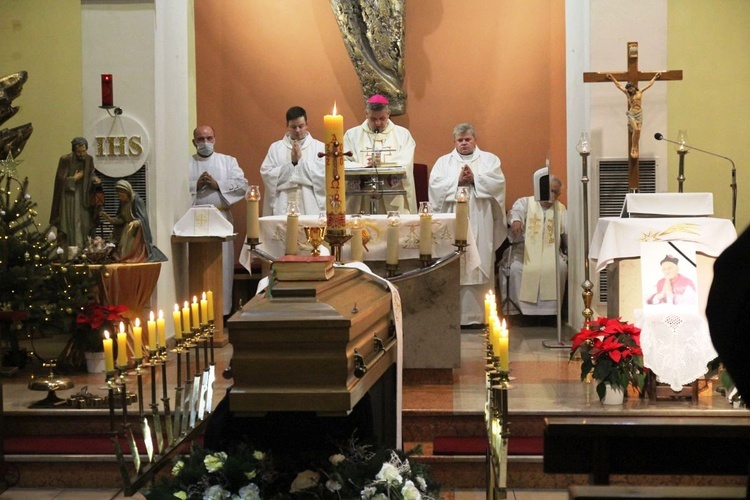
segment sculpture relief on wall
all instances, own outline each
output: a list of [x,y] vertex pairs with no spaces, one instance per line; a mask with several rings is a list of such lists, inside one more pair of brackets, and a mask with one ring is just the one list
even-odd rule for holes
[[[21,93],[23,86],[26,81],[28,76],[26,71],[22,71],[0,78],[0,126],[14,116],[19,110],[20,106],[13,106],[12,103]],[[28,123],[14,128],[0,130],[0,159],[5,159],[10,152],[13,157],[18,157],[23,149],[33,130],[32,124]]]
[[403,89],[404,71],[405,0],[329,0],[335,15],[345,44],[361,84],[365,100],[374,94],[382,94],[388,97],[392,114],[399,115],[405,113],[406,95]]

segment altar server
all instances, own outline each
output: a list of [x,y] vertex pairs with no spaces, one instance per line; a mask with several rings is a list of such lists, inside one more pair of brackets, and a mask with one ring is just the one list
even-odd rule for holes
[[[190,191],[193,206],[212,205],[216,207],[228,221],[232,222],[231,206],[244,198],[248,183],[237,161],[234,157],[215,152],[215,134],[213,128],[207,125],[201,125],[193,131],[193,145],[197,148],[197,153],[191,156],[189,161]],[[223,242],[223,315],[231,313],[232,289],[235,259],[233,241]]]
[[454,128],[453,135],[455,149],[450,153],[440,157],[430,172],[429,185],[429,199],[435,212],[456,213],[456,193],[459,186],[466,186],[469,194],[469,226],[474,239],[467,243],[476,247],[481,260],[480,266],[467,272],[462,265],[461,288],[461,325],[481,325],[484,321],[484,297],[488,290],[494,287],[494,264],[495,252],[506,238],[505,197],[505,181],[500,159],[494,154],[480,150],[474,127],[468,123],[461,123]]
[[[366,105],[366,119],[361,125],[347,130],[344,136],[344,151],[349,151],[354,155],[347,162],[348,166],[366,167],[377,166],[378,161],[373,162],[373,157],[379,154],[380,162],[391,165],[404,167],[406,173],[398,187],[403,187],[407,195],[383,195],[380,203],[379,214],[397,210],[401,213],[417,213],[418,207],[416,200],[413,171],[415,142],[408,130],[390,121],[389,100],[384,96],[377,94],[369,98]],[[370,199],[366,196],[349,196],[347,200],[347,213],[369,213]],[[388,186],[391,190],[397,186]]]
[[283,138],[271,145],[260,169],[261,176],[265,187],[265,195],[263,199],[263,216],[282,215],[287,214],[287,201],[297,201],[297,209],[300,214],[316,215],[325,210],[325,158],[319,158],[317,154],[325,152],[325,146],[321,141],[314,139],[308,130],[306,110],[301,107],[295,106],[288,109],[286,116],[287,132]]

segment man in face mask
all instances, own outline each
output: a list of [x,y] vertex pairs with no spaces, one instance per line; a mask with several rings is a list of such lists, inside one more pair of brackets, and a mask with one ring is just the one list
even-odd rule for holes
[[[193,133],[193,143],[198,151],[190,159],[189,169],[190,175],[190,190],[193,206],[212,205],[216,207],[228,221],[232,223],[231,205],[243,199],[248,186],[244,173],[234,157],[214,152],[215,140],[215,133],[212,127],[203,125],[196,128]],[[225,316],[231,312],[232,287],[234,266],[234,249],[233,242],[223,242],[223,279],[224,287],[223,294],[224,302],[223,307]]]

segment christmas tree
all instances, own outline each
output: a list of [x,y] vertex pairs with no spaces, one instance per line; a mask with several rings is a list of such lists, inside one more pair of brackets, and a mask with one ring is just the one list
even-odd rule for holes
[[9,153],[5,160],[0,160],[0,185],[4,189],[0,195],[0,286],[0,310],[12,320],[9,353],[3,361],[5,366],[23,366],[27,354],[19,346],[19,337],[24,334],[70,333],[74,330],[76,316],[95,300],[97,275],[86,265],[74,266],[62,261],[63,250],[57,244],[53,231],[49,228],[42,230],[35,220],[37,215],[36,206],[29,191],[29,180],[18,178],[18,166],[21,162]]
[[[0,319],[3,329],[11,332],[7,337],[9,349],[2,361],[3,366],[24,366],[29,355],[19,345],[20,336],[25,335],[74,332],[75,316],[95,300],[98,276],[86,266],[73,266],[62,261],[63,249],[57,245],[55,233],[48,228],[43,230],[35,220],[37,213],[29,188],[29,178],[20,179],[17,170],[22,161],[17,159],[33,131],[31,122],[11,129],[0,130],[0,151],[5,158],[0,157],[0,246]],[[28,74],[22,71],[0,78],[0,126],[15,115],[21,107],[11,105],[20,95]]]

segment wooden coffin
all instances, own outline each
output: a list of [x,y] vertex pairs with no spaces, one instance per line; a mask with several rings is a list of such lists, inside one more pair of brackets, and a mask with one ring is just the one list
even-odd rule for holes
[[397,345],[392,316],[391,294],[388,288],[360,270],[336,268],[334,276],[328,281],[277,282],[272,288],[270,299],[267,292],[256,296],[228,320],[229,335],[234,349],[232,361],[234,384],[229,396],[230,409],[234,414],[257,415],[277,411],[303,411],[316,412],[320,415],[346,415],[396,360]]

